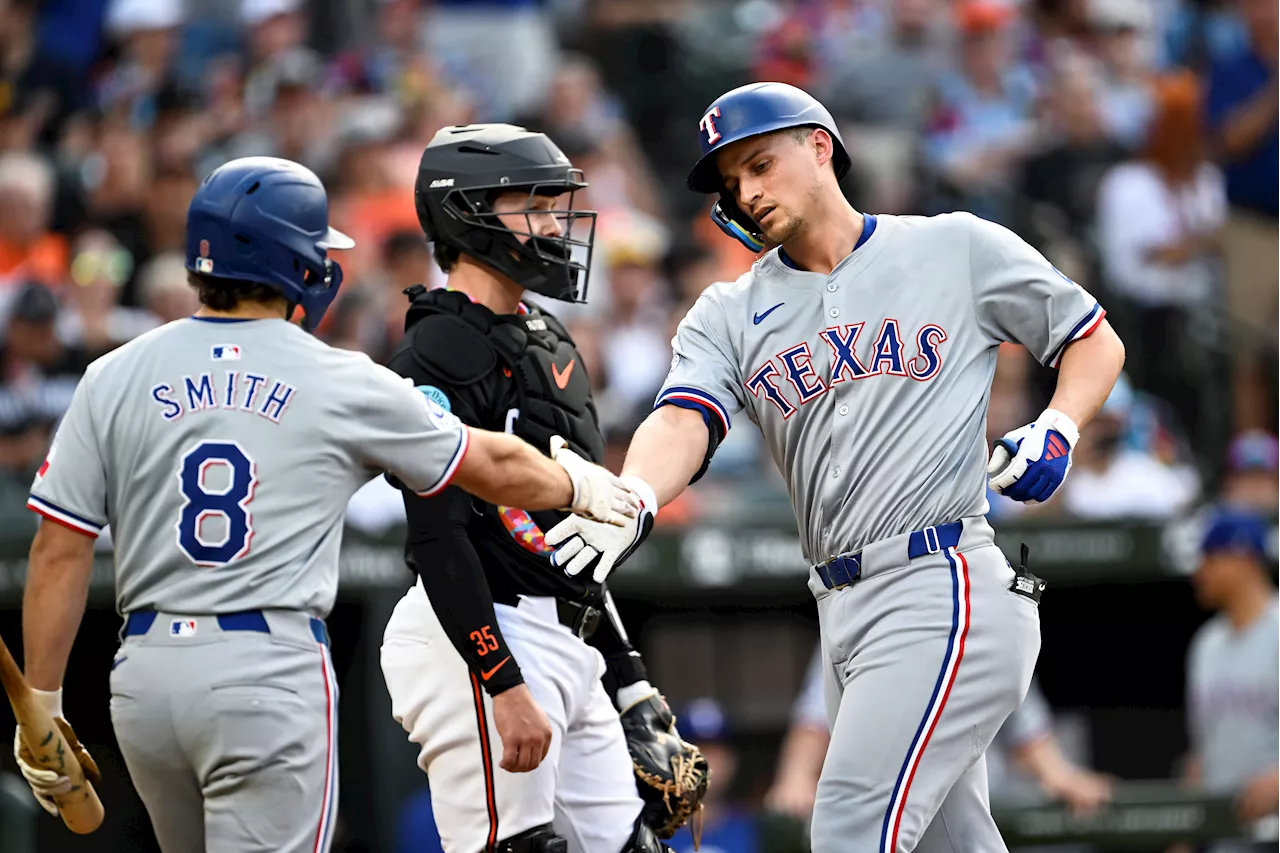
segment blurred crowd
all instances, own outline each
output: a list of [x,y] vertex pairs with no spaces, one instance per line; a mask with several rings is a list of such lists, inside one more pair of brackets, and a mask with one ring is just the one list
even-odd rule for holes
[[[781,80],[807,88],[832,108],[855,161],[845,189],[859,210],[901,214],[967,209],[1011,227],[1101,300],[1129,348],[1127,375],[1081,446],[1064,495],[1033,511],[1102,518],[1171,516],[1246,479],[1264,483],[1250,494],[1273,511],[1276,491],[1277,101],[1275,0],[217,0],[0,0],[0,505],[16,507],[87,362],[154,326],[195,310],[182,259],[184,211],[199,180],[229,157],[263,153],[296,159],[319,173],[330,190],[335,225],[355,237],[343,293],[318,333],[332,343],[384,359],[402,337],[406,286],[443,283],[416,221],[412,192],[420,150],[441,126],[472,121],[509,121],[548,132],[588,177],[585,205],[600,212],[587,304],[547,306],[568,320],[583,353],[615,456],[645,413],[667,369],[674,326],[704,287],[742,273],[755,257],[719,233],[706,215],[706,200],[683,189],[699,111],[723,90],[750,80]],[[707,486],[664,516],[693,519],[727,495],[760,496],[781,485],[753,429],[733,431],[715,459]],[[992,436],[1032,420],[1052,391],[1052,375],[1020,347],[1004,346],[992,395]],[[384,493],[361,514],[375,524],[397,510]],[[996,514],[1021,511],[992,496]]]

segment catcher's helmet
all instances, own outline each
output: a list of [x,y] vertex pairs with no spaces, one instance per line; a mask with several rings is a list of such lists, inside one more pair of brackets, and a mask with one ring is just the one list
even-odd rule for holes
[[765,239],[758,226],[737,204],[725,189],[716,161],[716,154],[728,145],[750,137],[801,126],[821,127],[830,134],[834,142],[833,166],[837,180],[843,178],[850,168],[851,161],[833,117],[823,105],[803,90],[787,84],[770,82],[749,84],[724,93],[710,105],[699,123],[699,139],[702,155],[688,175],[687,187],[695,192],[719,193],[721,199],[712,207],[711,216],[720,228],[755,252],[763,250]]
[[328,199],[322,183],[312,171],[292,161],[270,157],[247,157],[230,161],[214,170],[197,189],[189,207],[186,236],[186,268],[210,278],[253,281],[277,289],[291,304],[300,305],[305,313],[304,328],[314,329],[335,297],[342,280],[341,266],[328,258],[328,250],[353,248],[355,241],[328,225]]
[[[424,150],[414,191],[419,221],[428,239],[456,249],[506,276],[528,290],[559,300],[585,302],[597,212],[574,208],[575,193],[587,186],[581,173],[546,135],[508,124],[475,124],[442,128]],[[568,193],[568,203],[546,212],[560,220],[561,234],[557,237],[537,236],[526,218],[526,230],[510,230],[491,206],[496,196],[513,191],[527,192],[530,202],[535,195],[556,196]]]

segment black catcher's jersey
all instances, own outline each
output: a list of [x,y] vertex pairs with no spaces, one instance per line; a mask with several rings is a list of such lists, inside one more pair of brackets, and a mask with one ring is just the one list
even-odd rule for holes
[[[387,363],[391,369],[408,378],[470,426],[513,433],[547,454],[551,437],[560,434],[576,453],[596,463],[604,462],[604,443],[590,389],[589,379],[573,341],[557,318],[525,301],[526,312],[500,316],[460,292],[416,286],[408,291],[411,300],[404,339]],[[584,571],[575,579],[549,565],[550,550],[542,535],[567,515],[557,511],[527,512],[520,508],[497,506],[468,495],[472,508],[466,534],[477,552],[496,600],[502,592],[555,597],[582,602],[594,597],[599,588]]]

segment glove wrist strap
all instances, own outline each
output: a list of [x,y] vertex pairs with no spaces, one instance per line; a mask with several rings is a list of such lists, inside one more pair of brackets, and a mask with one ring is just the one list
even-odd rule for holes
[[55,718],[63,718],[63,692],[62,687],[55,691],[47,691],[31,688],[31,693],[33,697],[45,711]]
[[1037,418],[1037,422],[1046,428],[1056,430],[1064,436],[1072,449],[1079,439],[1079,428],[1069,416],[1059,410],[1048,408]]
[[643,509],[656,517],[659,508],[655,490],[645,481],[636,475],[627,475],[619,478],[640,497]]

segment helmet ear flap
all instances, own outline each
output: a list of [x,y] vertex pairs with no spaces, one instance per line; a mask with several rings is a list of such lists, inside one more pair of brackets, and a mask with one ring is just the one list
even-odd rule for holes
[[755,254],[764,250],[765,238],[760,228],[727,194],[722,192],[718,201],[713,204],[710,213],[711,220],[727,235],[737,240]]

